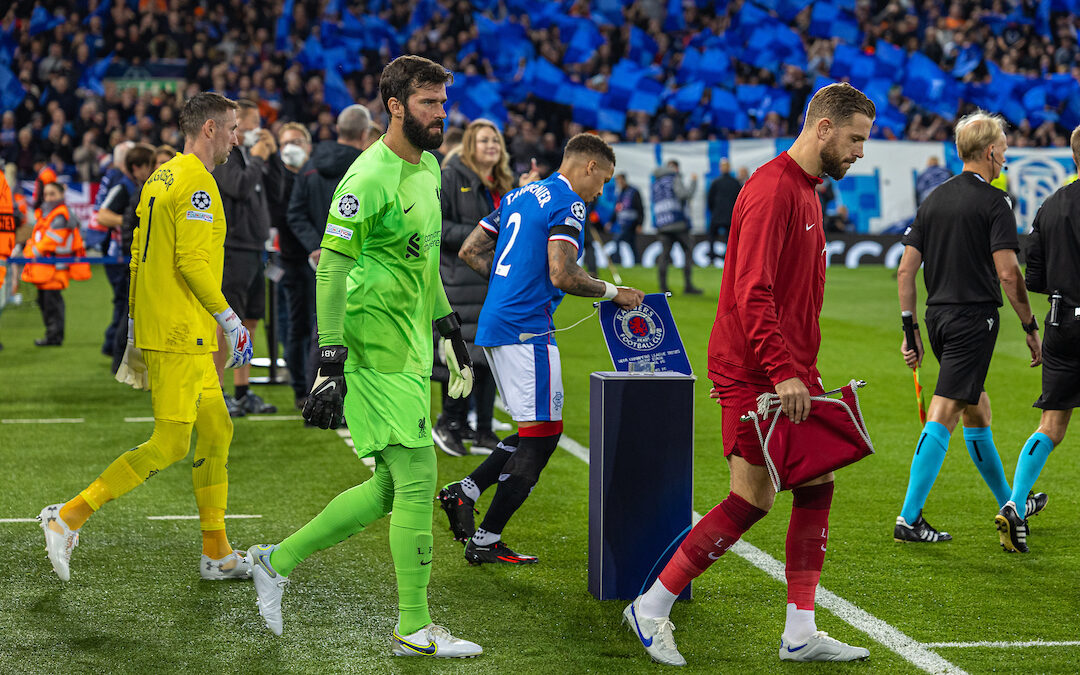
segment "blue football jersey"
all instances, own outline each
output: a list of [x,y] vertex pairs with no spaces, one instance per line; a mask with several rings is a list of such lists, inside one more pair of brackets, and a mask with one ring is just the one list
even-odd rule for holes
[[[553,315],[565,293],[551,283],[548,266],[548,241],[567,241],[580,250],[584,243],[586,208],[564,176],[556,172],[548,178],[508,192],[503,198],[498,209],[480,221],[480,226],[497,241],[487,295],[480,314],[475,344],[482,346],[495,346],[524,343],[531,344],[555,344]],[[537,335],[523,341],[519,339],[520,333],[532,333]]]

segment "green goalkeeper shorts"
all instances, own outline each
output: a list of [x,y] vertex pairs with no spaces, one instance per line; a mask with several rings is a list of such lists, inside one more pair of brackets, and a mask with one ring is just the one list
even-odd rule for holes
[[433,444],[430,420],[430,379],[411,373],[381,373],[371,369],[362,368],[345,374],[347,388],[344,404],[344,413],[358,458],[370,456],[391,444],[413,448],[425,447]]

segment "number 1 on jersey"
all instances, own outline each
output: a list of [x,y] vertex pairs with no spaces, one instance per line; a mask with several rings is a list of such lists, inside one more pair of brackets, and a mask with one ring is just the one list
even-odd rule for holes
[[511,214],[506,223],[508,226],[513,228],[509,241],[507,245],[499,259],[495,269],[495,274],[506,277],[510,270],[511,264],[503,264],[506,258],[514,244],[521,222],[521,214],[516,212]]

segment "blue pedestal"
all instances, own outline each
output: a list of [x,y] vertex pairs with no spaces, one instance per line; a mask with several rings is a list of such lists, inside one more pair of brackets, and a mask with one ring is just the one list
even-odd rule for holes
[[[614,599],[633,600],[644,585],[651,584],[676,548],[668,546],[692,523],[694,377],[677,373],[655,373],[593,372],[590,381],[590,465],[588,582],[590,592],[600,600]],[[680,597],[690,598],[689,585]]]

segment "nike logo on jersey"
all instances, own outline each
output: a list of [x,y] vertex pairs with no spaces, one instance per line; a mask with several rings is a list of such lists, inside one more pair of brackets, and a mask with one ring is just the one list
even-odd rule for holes
[[406,214],[415,206],[415,202],[414,204],[409,206],[408,208],[404,208],[403,211],[404,214]]
[[816,224],[812,223],[810,223],[805,225],[805,230],[807,231],[811,230],[814,226]]

